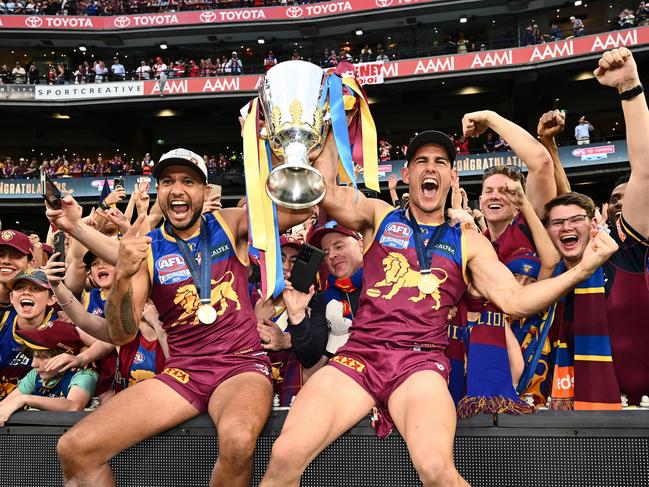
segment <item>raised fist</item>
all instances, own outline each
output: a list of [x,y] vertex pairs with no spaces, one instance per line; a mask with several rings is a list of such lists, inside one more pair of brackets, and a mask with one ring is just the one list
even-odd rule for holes
[[565,115],[559,110],[554,110],[544,113],[540,118],[537,127],[537,135],[542,138],[553,138],[562,133],[565,127]]
[[622,47],[605,52],[598,62],[598,67],[593,73],[600,84],[615,88],[621,93],[640,84],[636,63],[630,50],[625,47]]

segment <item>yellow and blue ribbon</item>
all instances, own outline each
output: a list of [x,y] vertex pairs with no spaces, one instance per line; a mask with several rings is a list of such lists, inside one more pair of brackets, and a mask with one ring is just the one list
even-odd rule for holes
[[349,136],[343,92],[343,80],[337,75],[332,73],[326,77],[323,88],[323,95],[321,99],[321,109],[328,100],[332,128],[341,163],[342,174],[340,175],[343,182],[351,182],[355,188],[357,187],[352,156],[352,151]]
[[278,297],[284,288],[279,240],[277,213],[276,207],[264,189],[265,182],[271,169],[271,161],[269,145],[258,137],[259,131],[259,109],[258,100],[254,99],[251,105],[251,109],[245,121],[243,134],[245,179],[246,187],[249,230],[249,240],[252,246],[251,253],[259,256],[262,279],[262,298],[266,299]]

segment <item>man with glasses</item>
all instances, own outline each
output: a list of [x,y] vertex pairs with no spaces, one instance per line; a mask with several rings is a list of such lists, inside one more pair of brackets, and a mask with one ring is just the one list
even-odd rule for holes
[[[606,322],[605,331],[610,337],[610,354],[620,392],[627,395],[629,405],[638,405],[643,395],[649,394],[649,361],[646,351],[649,341],[649,270],[647,266],[649,253],[649,219],[647,211],[649,207],[649,154],[646,150],[646,135],[649,131],[649,112],[633,56],[627,48],[618,48],[603,54],[594,73],[600,84],[617,89],[620,96],[625,119],[631,172],[628,182],[616,183],[611,201],[615,203],[609,215],[609,232],[620,248],[602,267]],[[599,222],[595,220],[595,206],[591,199],[578,193],[567,193],[550,201],[546,206],[548,232],[562,258],[562,268],[569,270],[579,264]],[[582,324],[574,312],[575,301],[566,298],[564,316],[572,317],[569,324],[559,314],[552,329],[559,333],[563,325],[569,350],[577,355],[579,328]],[[574,384],[590,378],[581,376],[575,371]],[[623,204],[616,205],[623,195]]]

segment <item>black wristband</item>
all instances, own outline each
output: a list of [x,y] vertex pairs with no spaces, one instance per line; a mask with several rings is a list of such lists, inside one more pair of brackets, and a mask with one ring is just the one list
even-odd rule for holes
[[638,84],[638,85],[619,94],[621,100],[630,100],[634,98],[640,94],[643,93],[644,89],[642,84]]
[[99,206],[102,210],[107,211],[111,208],[111,206],[106,204],[107,203],[102,202]]

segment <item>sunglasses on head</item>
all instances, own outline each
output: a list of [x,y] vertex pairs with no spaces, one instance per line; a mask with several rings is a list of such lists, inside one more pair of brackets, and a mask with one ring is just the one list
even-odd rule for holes
[[483,179],[495,174],[503,174],[509,177],[516,179],[520,179],[522,175],[522,170],[520,166],[512,165],[495,165],[484,170]]

